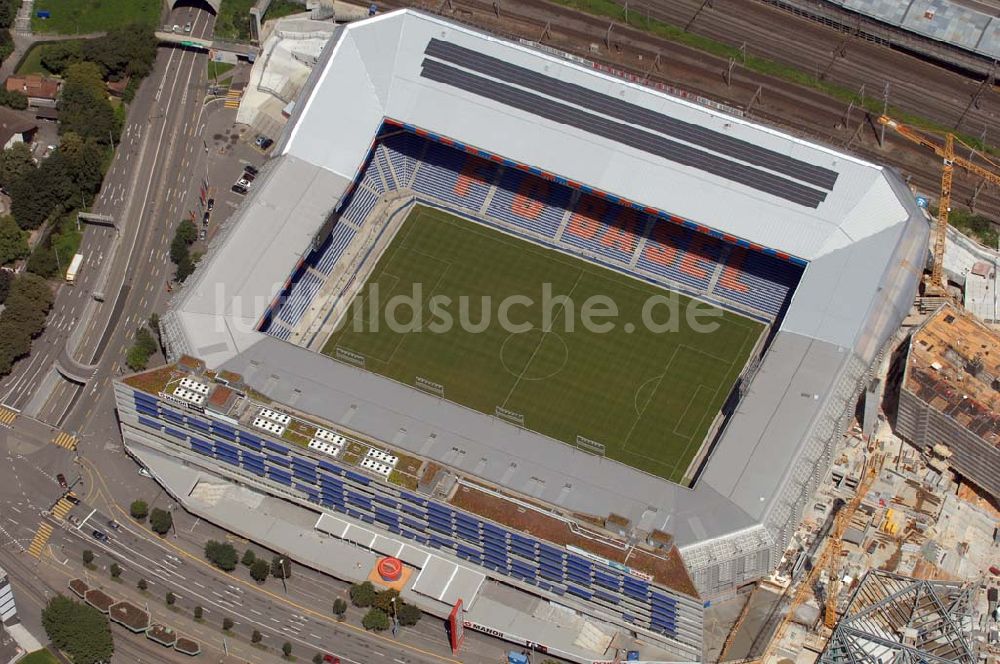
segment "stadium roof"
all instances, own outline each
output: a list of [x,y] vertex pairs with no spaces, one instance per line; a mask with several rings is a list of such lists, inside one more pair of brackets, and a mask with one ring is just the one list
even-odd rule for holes
[[[609,76],[576,63],[411,10],[402,10],[338,28],[313,72],[277,150],[240,211],[163,321],[173,356],[187,353],[245,374],[249,384],[296,407],[396,444],[400,429],[408,432],[400,446],[452,465],[487,468],[482,475],[521,492],[525,474],[545,480],[542,498],[580,512],[616,511],[639,523],[673,532],[680,546],[754,527],[786,523],[813,479],[800,462],[821,457],[867,370],[908,309],[926,257],[928,228],[910,193],[895,171]],[[679,487],[624,466],[572,451],[564,444],[503,424],[252,330],[310,246],[310,241],[358,173],[385,118],[495,154],[711,228],[808,263],[785,317],[694,491]],[[501,473],[513,463],[526,472]],[[454,447],[467,451],[459,460],[450,452]]]

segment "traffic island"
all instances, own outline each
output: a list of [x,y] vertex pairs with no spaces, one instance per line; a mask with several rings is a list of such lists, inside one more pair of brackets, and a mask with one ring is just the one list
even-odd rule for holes
[[158,623],[150,626],[146,631],[147,638],[166,647],[173,647],[178,639],[176,633],[173,629]]
[[201,653],[199,642],[198,642],[186,637],[179,637],[174,646],[175,650],[183,654],[191,656],[195,656]]
[[149,628],[150,620],[149,614],[138,606],[127,601],[121,601],[111,606],[109,610],[109,616],[111,620],[125,627],[134,633],[141,633],[145,631]]
[[80,579],[73,579],[67,584],[70,590],[81,599],[85,599],[85,595],[90,589],[88,584],[84,581]]
[[109,614],[109,608],[114,604],[116,600],[99,589],[91,589],[85,593],[84,598],[87,604],[105,614]]

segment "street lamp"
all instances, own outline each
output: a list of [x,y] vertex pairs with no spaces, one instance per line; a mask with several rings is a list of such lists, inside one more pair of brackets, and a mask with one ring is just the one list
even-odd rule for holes
[[394,597],[390,597],[390,601],[392,610],[392,633],[394,637],[396,636],[398,624],[396,614],[396,597],[392,596]]
[[287,594],[287,588],[285,580],[285,558],[279,558],[279,564],[281,573],[280,576],[282,583],[284,593]]

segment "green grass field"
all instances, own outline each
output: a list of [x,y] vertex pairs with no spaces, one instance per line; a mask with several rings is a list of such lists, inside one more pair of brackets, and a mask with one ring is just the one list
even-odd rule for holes
[[[606,456],[679,483],[762,331],[762,324],[719,310],[718,330],[700,334],[681,321],[676,331],[656,333],[641,324],[643,306],[650,297],[667,292],[629,277],[436,210],[416,208],[380,259],[353,310],[368,311],[373,298],[371,284],[378,284],[377,330],[366,321],[360,330],[351,313],[327,342],[323,353],[338,358],[338,348],[364,357],[365,368],[413,386],[420,379],[443,387],[445,398],[493,416],[497,407],[523,416],[523,427],[575,445],[579,435],[604,445]],[[599,322],[614,322],[612,331],[584,330],[581,315],[585,300],[594,295],[605,295],[617,304],[619,316]],[[413,293],[413,284],[422,284],[420,331],[398,332],[390,329],[386,321],[415,322],[407,306],[391,312],[387,304],[394,295]],[[512,306],[508,319],[515,324],[530,324],[530,331],[509,332],[497,323],[500,301],[513,295],[529,296],[535,304]],[[457,323],[462,309],[458,303],[460,296],[469,296],[467,321],[483,321],[482,296],[492,297],[491,318],[478,334]],[[433,331],[443,318],[433,313],[431,297],[452,297],[452,304],[445,307],[456,322],[450,332]],[[569,295],[572,306],[543,305],[542,283],[550,283],[552,296]],[[689,298],[677,296],[683,312]],[[660,322],[667,317],[662,308],[654,318]]]
[[[71,35],[105,31],[120,26],[136,23],[149,26],[156,26],[159,20],[161,5],[160,0],[35,0],[32,15],[32,30],[39,33]],[[49,19],[37,19],[37,11],[48,11],[52,14]]]

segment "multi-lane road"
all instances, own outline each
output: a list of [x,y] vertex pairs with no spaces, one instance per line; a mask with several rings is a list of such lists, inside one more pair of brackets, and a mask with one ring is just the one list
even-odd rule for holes
[[[192,180],[191,167],[204,146],[198,129],[204,107],[207,71],[207,54],[191,50],[161,48],[152,75],[142,84],[130,109],[119,147],[92,212],[113,216],[116,228],[92,225],[86,226],[81,251],[86,259],[76,283],[59,289],[49,326],[33,346],[31,356],[0,383],[0,399],[2,403],[58,427],[78,431],[88,420],[84,405],[106,388],[121,368],[119,362],[134,337],[135,329],[153,312],[173,273],[167,254],[174,224],[188,212],[185,208]],[[168,21],[183,24],[191,20],[193,36],[211,37],[215,17],[209,12],[185,7],[174,10]],[[103,302],[94,298],[100,292]]]

